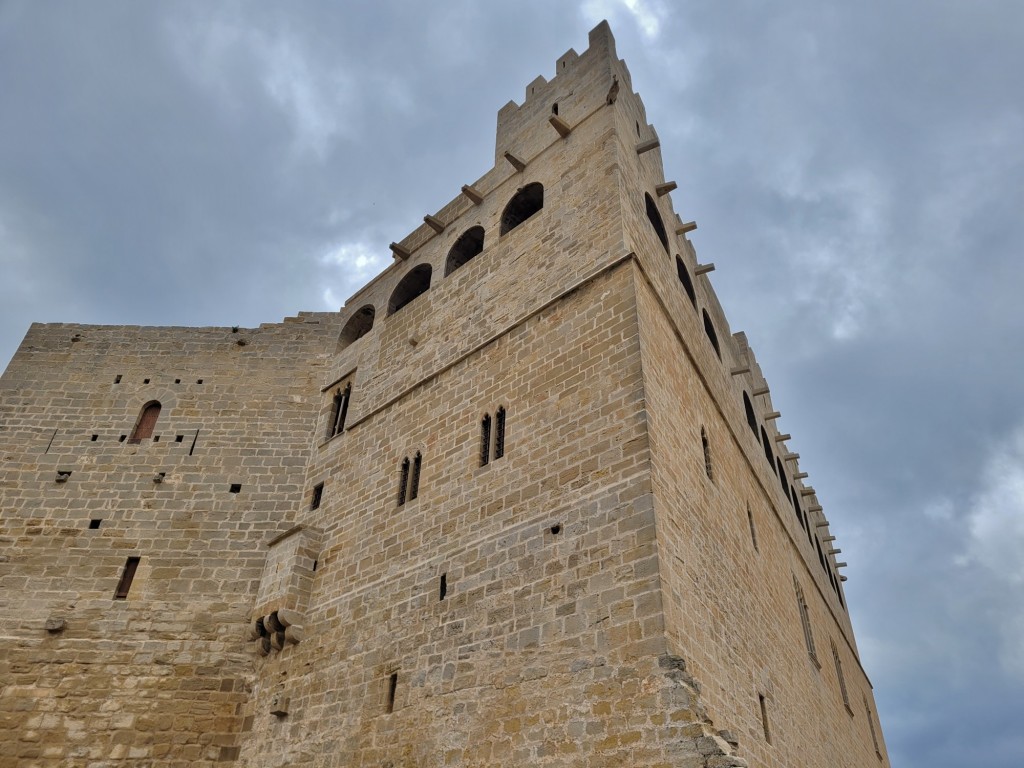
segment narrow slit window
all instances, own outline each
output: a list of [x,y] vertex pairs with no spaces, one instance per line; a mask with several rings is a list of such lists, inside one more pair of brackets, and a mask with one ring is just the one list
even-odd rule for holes
[[322,482],[314,486],[312,494],[310,509],[315,510],[319,508],[321,504],[323,494],[324,484]]
[[766,743],[771,744],[771,739],[765,696],[760,694],[758,696],[764,736]]
[[745,390],[743,393],[743,398],[744,408],[748,425],[750,428],[756,439],[758,439],[758,429],[756,415],[749,396]]
[[842,669],[842,665],[838,650],[835,641],[831,639],[831,648],[835,666],[839,686],[844,705],[848,712],[852,715],[852,711],[849,700],[848,694]]
[[774,457],[768,436],[764,428],[761,426],[761,436],[765,457],[771,470],[775,473],[775,466]]
[[495,415],[495,435],[494,458],[498,459],[502,457],[504,453],[505,441],[505,419],[506,413],[504,407],[499,407]]
[[410,470],[410,460],[406,457],[403,461],[401,467],[400,485],[398,499],[398,506],[402,506],[406,503],[407,489]]
[[398,673],[394,672],[389,675],[386,705],[386,713],[391,714],[394,710],[398,680]]
[[90,530],[95,530],[100,528],[102,523],[102,519],[91,519],[88,526]]
[[647,216],[658,238],[667,253],[669,252],[669,242],[667,233],[660,213],[654,200],[649,194],[645,193],[645,203]]
[[808,654],[813,663],[820,668],[816,653],[807,605],[804,596],[804,594],[795,576],[794,577],[794,585],[803,632]]
[[876,755],[881,760],[882,756],[874,725],[873,714],[865,695],[863,700],[872,741]]
[[491,421],[491,416],[487,413],[481,421],[480,466],[485,466],[489,463],[490,457]]
[[697,305],[695,291],[689,272],[681,257],[677,255],[676,259],[678,279],[691,303],[695,309]]
[[420,452],[417,452],[414,458],[412,471],[412,475],[410,480],[409,499],[412,500],[417,498],[419,485],[422,462],[422,457]]
[[721,352],[716,330],[715,329],[712,321],[706,310],[702,310],[703,322],[706,335],[720,360],[722,359]]
[[442,601],[446,598],[448,586],[447,583],[447,574],[443,573],[440,577],[439,588],[439,601]]
[[336,393],[333,400],[328,438],[332,437],[343,432],[348,408],[351,395],[351,383],[347,383],[344,390],[339,389]]
[[755,551],[759,551],[758,541],[755,524],[751,509],[748,504],[747,509],[747,514],[752,543]]
[[136,573],[140,557],[127,557],[117,588],[115,592],[114,599],[122,600],[127,598],[129,592]]
[[701,439],[703,452],[705,471],[708,479],[713,481],[713,473],[709,440],[705,430],[702,426],[701,431]]

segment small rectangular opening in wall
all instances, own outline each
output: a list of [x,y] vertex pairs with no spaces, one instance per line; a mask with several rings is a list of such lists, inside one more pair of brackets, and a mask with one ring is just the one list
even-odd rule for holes
[[95,442],[96,441],[98,440],[98,434],[92,434],[91,437],[91,441]]
[[122,375],[116,375],[115,377],[114,384],[118,384],[120,383],[122,379]]
[[175,384],[179,384],[181,383],[181,379],[180,378],[176,378],[174,382]]
[[159,442],[160,438],[160,436],[159,435],[155,435],[153,438],[153,442]]
[[398,677],[398,672],[392,672],[389,677],[388,686],[386,705],[386,713],[390,714],[394,711],[394,707],[397,689]]
[[90,519],[88,527],[90,530],[94,530],[99,529],[102,523],[102,519]]
[[145,378],[143,383],[145,384],[149,384],[151,380],[149,378]]
[[311,500],[310,509],[315,510],[320,507],[322,500],[324,484],[322,482],[314,486]]
[[750,533],[755,551],[759,551],[758,543],[755,525],[751,509],[748,505],[747,512]]
[[195,382],[198,384],[203,384],[204,379],[199,379]]
[[115,592],[114,599],[126,599],[132,584],[138,565],[140,561],[140,557],[128,557],[125,564],[119,583]]
[[240,483],[234,483],[230,485],[229,490],[230,493],[236,494],[240,492],[242,487]]
[[119,438],[119,442],[123,442],[122,443],[126,440],[127,436],[127,435],[122,434]]
[[445,599],[447,592],[447,574],[443,573],[440,577],[439,590],[439,601],[443,601]]
[[185,436],[180,434],[175,436],[175,443],[179,443],[183,442],[184,437]]
[[771,745],[771,739],[765,697],[759,693],[758,697],[765,741]]

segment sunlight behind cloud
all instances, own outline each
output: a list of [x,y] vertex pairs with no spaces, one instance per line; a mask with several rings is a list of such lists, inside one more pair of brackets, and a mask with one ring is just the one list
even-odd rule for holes
[[588,0],[583,5],[582,9],[583,15],[593,24],[605,18],[614,19],[620,16],[619,11],[623,8],[639,27],[646,39],[651,40],[657,37],[666,12],[664,7],[660,3],[649,0]]

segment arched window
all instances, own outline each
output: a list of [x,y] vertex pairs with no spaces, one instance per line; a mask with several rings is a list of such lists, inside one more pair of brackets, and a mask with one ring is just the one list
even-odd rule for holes
[[806,525],[803,513],[799,503],[796,487],[794,486],[791,490],[791,499],[795,515],[802,526],[806,529]]
[[666,252],[669,252],[669,243],[667,233],[659,211],[656,204],[653,199],[649,194],[645,193],[646,210],[647,216]]
[[786,476],[785,468],[782,461],[781,457],[777,457],[776,460],[779,479],[783,493],[788,498],[790,494],[789,487],[785,478]]
[[721,353],[716,331],[710,318],[706,310],[702,310],[704,328],[707,336],[720,360],[721,360]]
[[543,208],[543,187],[540,183],[534,182],[520,189],[505,207],[501,217],[500,234],[504,235],[532,216]]
[[397,312],[429,289],[432,271],[430,265],[423,264],[414,268],[404,277],[392,293],[389,303],[389,315]]
[[160,414],[161,408],[161,404],[157,401],[151,401],[144,406],[128,441],[130,443],[138,443],[142,440],[152,437],[154,429]]
[[366,305],[355,312],[346,323],[339,336],[336,352],[340,352],[350,344],[362,337],[372,329],[375,317],[375,309],[373,305]]
[[475,225],[460,236],[451,249],[447,257],[444,273],[446,277],[481,252],[483,248],[484,238],[484,228]]
[[758,438],[758,430],[756,417],[750,398],[745,390],[743,393],[743,400],[746,417],[748,424],[756,439]]
[[775,472],[775,463],[773,454],[768,436],[763,426],[760,431],[762,443],[766,459],[770,468]]
[[696,309],[696,299],[694,286],[690,278],[688,270],[680,256],[676,255],[676,259],[678,279],[692,304]]

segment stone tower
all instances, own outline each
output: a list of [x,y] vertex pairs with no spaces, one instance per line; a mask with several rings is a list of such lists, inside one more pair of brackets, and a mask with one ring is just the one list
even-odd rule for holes
[[396,244],[394,263],[334,313],[307,313],[256,329],[33,325],[3,378],[0,393],[0,609],[5,629],[0,664],[0,766],[635,766],[887,766],[870,683],[860,664],[827,524],[772,409],[767,385],[742,333],[732,334],[682,221],[673,211],[654,130],[605,22],[591,32],[588,50],[559,57],[554,79],[530,82],[524,102],[500,110],[494,166]]

